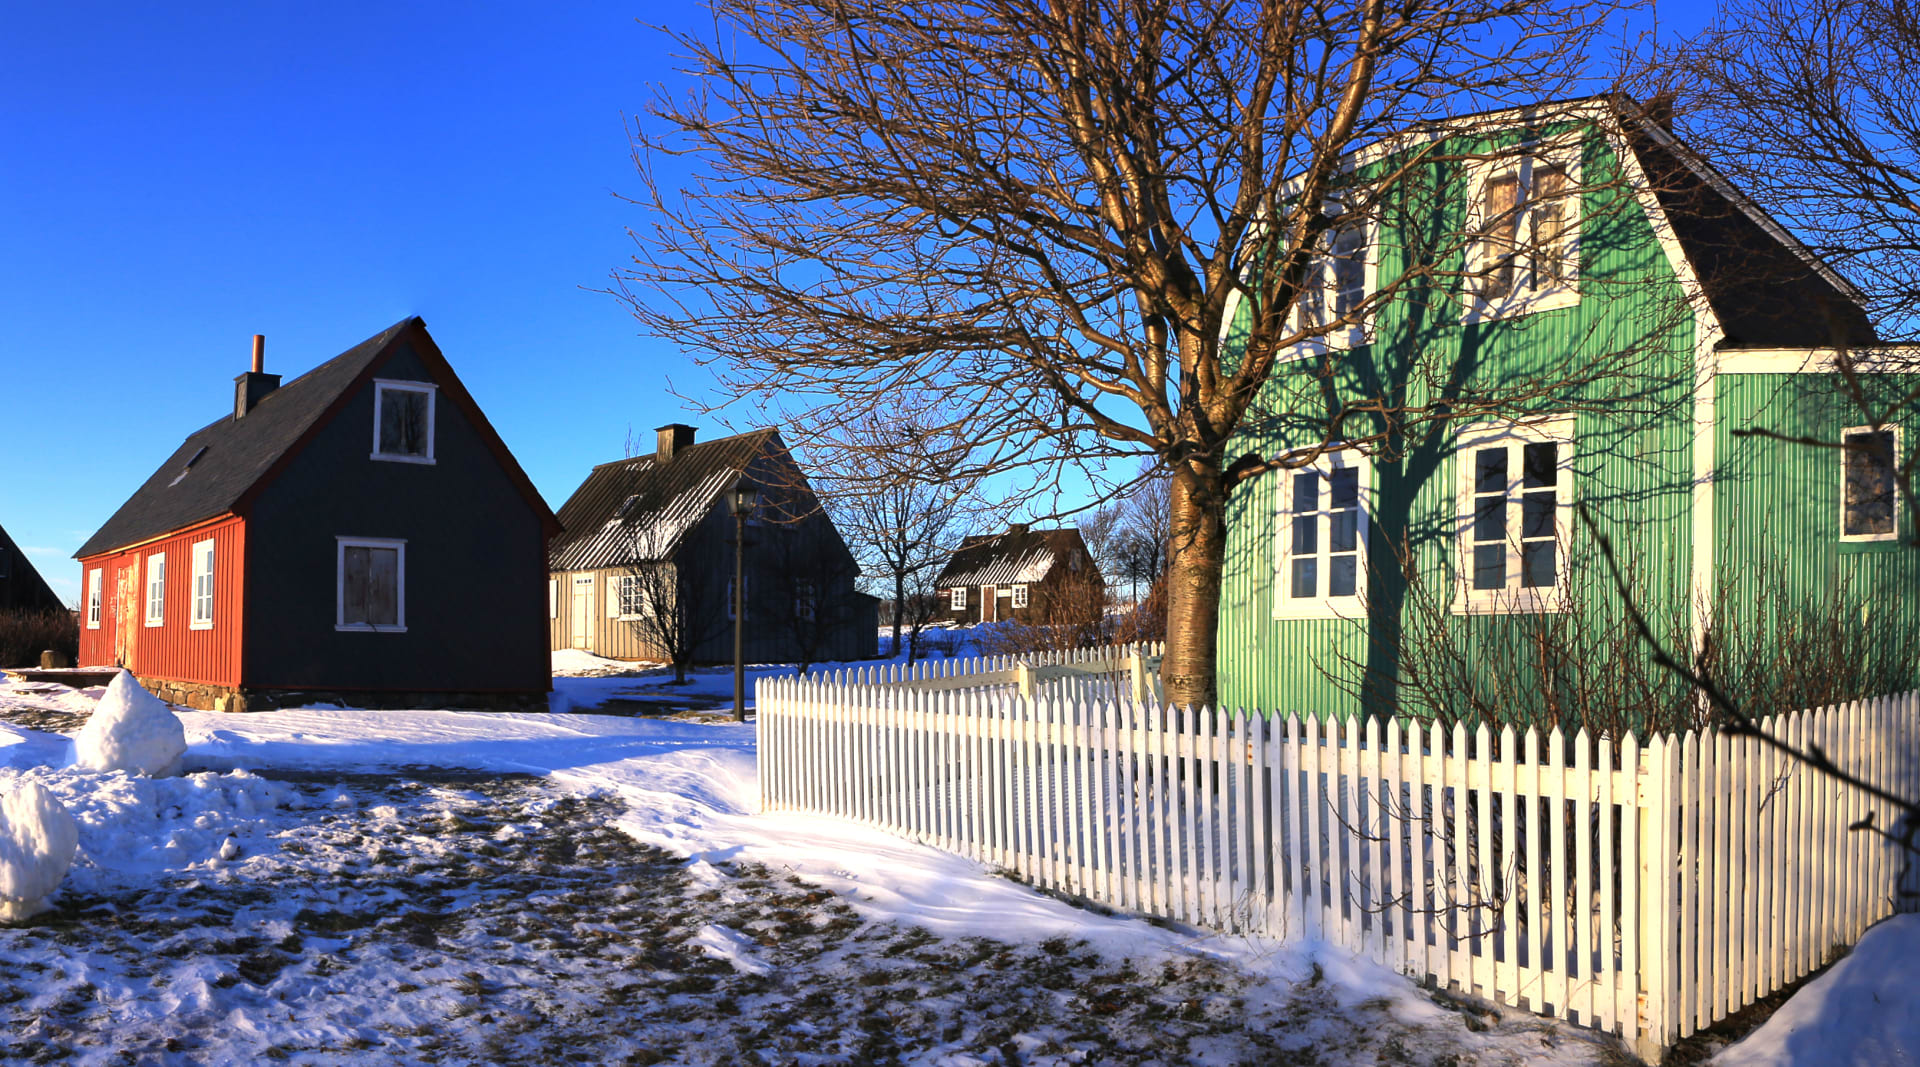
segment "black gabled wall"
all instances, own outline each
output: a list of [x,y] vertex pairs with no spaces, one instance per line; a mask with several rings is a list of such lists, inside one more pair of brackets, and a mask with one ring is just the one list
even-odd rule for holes
[[[543,692],[550,688],[546,555],[541,513],[524,496],[443,386],[435,393],[435,464],[425,465],[372,460],[374,385],[370,380],[348,397],[343,408],[297,452],[247,509],[242,685],[249,688],[504,692]],[[406,633],[336,632],[336,535],[406,539]],[[383,379],[434,380],[405,338],[371,375]]]

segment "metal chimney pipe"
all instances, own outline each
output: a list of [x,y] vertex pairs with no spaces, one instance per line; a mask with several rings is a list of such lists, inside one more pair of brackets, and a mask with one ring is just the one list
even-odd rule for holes
[[255,334],[252,341],[252,358],[251,371],[256,374],[264,372],[264,335]]

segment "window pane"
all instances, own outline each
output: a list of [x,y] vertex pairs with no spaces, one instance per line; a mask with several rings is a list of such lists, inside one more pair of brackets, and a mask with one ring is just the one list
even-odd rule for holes
[[1358,506],[1358,469],[1349,467],[1334,470],[1328,475],[1329,487],[1329,508],[1333,510],[1350,509]]
[[1476,589],[1503,589],[1506,584],[1505,564],[1506,548],[1504,544],[1476,545],[1473,551],[1474,572],[1472,585]]
[[1292,519],[1293,539],[1292,553],[1298,555],[1315,553],[1318,549],[1317,533],[1318,527],[1318,516],[1309,514],[1296,516]]
[[1550,538],[1555,536],[1556,493],[1553,489],[1524,493],[1521,537],[1525,539]]
[[427,393],[400,389],[382,389],[381,394],[381,452],[389,454],[425,456],[427,452]]
[[1524,445],[1522,488],[1536,488],[1556,485],[1557,471],[1557,454],[1558,444],[1554,442],[1541,442]]
[[1336,316],[1350,316],[1365,298],[1365,250],[1364,231],[1358,227],[1340,231],[1333,242],[1332,279],[1334,310]]
[[1297,513],[1313,512],[1318,509],[1319,474],[1311,472],[1298,472],[1294,475],[1293,486],[1293,499],[1292,512]]
[[376,625],[398,625],[397,595],[398,589],[398,550],[393,548],[370,548],[369,552],[368,621]]
[[1506,539],[1505,524],[1506,499],[1499,496],[1475,497],[1475,512],[1473,522],[1473,540],[1477,542],[1502,542]]
[[1519,190],[1517,176],[1509,175],[1489,180],[1483,187],[1483,232],[1485,244],[1484,254],[1487,273],[1480,283],[1483,295],[1490,297],[1504,296],[1512,290],[1519,218],[1516,209]]
[[1508,480],[1508,459],[1507,450],[1504,446],[1477,450],[1474,458],[1475,468],[1474,493],[1506,492]]
[[1357,572],[1357,556],[1351,555],[1333,556],[1329,561],[1329,596],[1355,596]]
[[343,582],[343,623],[349,625],[361,625],[369,622],[368,604],[369,560],[369,548],[356,546],[349,546],[344,549],[343,564],[345,571]]
[[1892,431],[1847,434],[1845,438],[1845,513],[1844,532],[1849,535],[1881,535],[1895,533],[1895,461]]
[[1295,598],[1312,598],[1316,595],[1317,575],[1317,560],[1310,558],[1294,560],[1292,566],[1291,596]]
[[1568,267],[1568,250],[1564,239],[1571,206],[1566,171],[1562,168],[1536,169],[1529,223],[1530,258],[1533,269],[1532,285],[1544,287],[1564,282],[1572,275]]
[[1357,540],[1358,510],[1349,510],[1329,515],[1329,552],[1351,552],[1355,550]]
[[1556,542],[1550,540],[1524,543],[1521,549],[1522,585],[1530,588],[1554,586],[1556,550]]

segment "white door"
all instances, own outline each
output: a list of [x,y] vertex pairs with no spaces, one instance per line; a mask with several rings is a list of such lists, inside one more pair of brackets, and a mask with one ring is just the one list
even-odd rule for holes
[[591,610],[595,583],[594,576],[590,574],[575,575],[572,583],[571,614],[572,647],[579,649],[590,649],[589,628],[596,614]]

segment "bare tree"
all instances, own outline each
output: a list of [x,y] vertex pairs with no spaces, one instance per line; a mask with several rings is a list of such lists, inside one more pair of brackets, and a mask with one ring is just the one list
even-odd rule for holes
[[[713,36],[678,36],[700,90],[686,98],[658,98],[633,134],[651,216],[620,288],[647,327],[685,342],[730,396],[778,406],[810,454],[871,414],[899,410],[903,391],[935,399],[918,417],[974,443],[954,474],[1027,469],[1037,496],[1075,467],[1149,455],[1170,469],[1169,646],[1162,677],[1170,701],[1212,704],[1227,493],[1264,462],[1237,463],[1227,451],[1284,354],[1364,323],[1373,309],[1421,287],[1456,290],[1470,233],[1435,233],[1360,300],[1321,300],[1320,265],[1355,225],[1378,216],[1405,186],[1423,188],[1454,151],[1487,156],[1486,139],[1435,140],[1433,130],[1466,131],[1460,115],[1566,96],[1585,85],[1585,49],[1619,0],[1446,0],[1412,7],[1373,0],[1324,4],[998,0],[942,0],[905,7],[862,0],[715,0]],[[1415,349],[1395,370],[1399,386],[1339,373],[1333,354],[1316,360],[1318,389],[1288,410],[1321,441],[1385,447],[1428,423],[1519,415],[1614,371],[1613,354],[1532,377],[1477,378],[1421,361],[1456,357]],[[682,190],[661,189],[648,168],[655,154],[692,154],[705,166]],[[1372,144],[1396,148],[1355,169],[1353,153]],[[1433,393],[1399,387],[1412,380],[1442,383]],[[1512,271],[1512,256],[1485,269]]]
[[685,684],[688,671],[700,646],[726,633],[731,623],[721,605],[724,601],[706,569],[697,566],[681,567],[668,560],[629,564],[614,575],[609,595],[616,598],[616,610],[620,621],[629,626],[644,647],[654,651],[674,667],[676,684]]
[[873,412],[845,431],[846,447],[825,447],[815,452],[823,505],[861,563],[861,569],[892,602],[892,649],[897,653],[904,627],[912,644],[910,659],[918,659],[920,633],[937,614],[933,582],[981,508],[976,480],[952,473],[965,451],[965,442],[954,434],[928,430],[912,416],[913,405],[902,405],[906,413],[889,417]]

